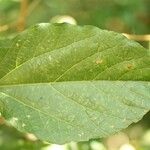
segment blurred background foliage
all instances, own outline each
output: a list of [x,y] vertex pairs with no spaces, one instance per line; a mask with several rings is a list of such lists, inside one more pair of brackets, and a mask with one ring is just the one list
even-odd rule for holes
[[[53,17],[59,15],[68,15],[73,17],[77,22],[77,24],[81,25],[88,24],[97,26],[103,29],[113,30],[113,31],[129,33],[134,34],[148,34],[150,31],[150,0],[28,0],[26,10],[27,15],[26,19],[25,28],[36,23],[43,22],[50,22]],[[11,25],[8,31],[14,31],[15,33],[16,26],[13,26],[18,20],[20,13],[20,0],[0,0],[0,25]]]
[[[74,24],[82,25],[87,24],[94,25],[103,29],[111,30],[132,35],[141,34],[145,36],[140,36],[138,41],[144,46],[148,48],[150,42],[149,41],[150,37],[146,38],[145,34],[149,34],[150,30],[150,0],[0,0],[0,47],[9,47],[9,40],[13,37],[19,32],[25,29],[34,24],[44,22],[68,22]],[[99,139],[93,139],[87,142],[71,143],[59,146],[60,145],[49,144],[38,140],[34,135],[21,133],[15,129],[6,125],[0,118],[0,150],[67,150],[150,150],[150,111],[141,121],[128,127],[128,128],[121,132],[111,136],[107,138]]]

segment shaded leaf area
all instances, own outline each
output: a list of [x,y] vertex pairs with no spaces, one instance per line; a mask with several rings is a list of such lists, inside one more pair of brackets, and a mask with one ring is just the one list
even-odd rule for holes
[[[137,43],[129,40],[117,33],[104,30],[91,26],[85,26],[83,27],[64,24],[41,24],[33,27],[20,34],[13,39],[10,47],[5,54],[1,55],[0,60],[0,111],[5,118],[7,122],[11,124],[21,131],[25,131],[33,133],[39,138],[54,143],[64,143],[72,141],[84,141],[93,138],[105,137],[116,132],[141,119],[144,114],[150,110],[150,62],[148,50],[144,48]],[[15,123],[10,121],[15,117],[17,119]],[[0,52],[3,53],[3,48],[0,48]]]
[[44,144],[40,141],[33,141],[29,140],[25,134],[18,132],[15,128],[8,126],[4,124],[2,125],[0,125],[0,149],[5,150],[23,150],[27,149],[34,150],[39,150],[43,147],[47,145],[45,144]]
[[40,138],[44,139],[53,143],[62,143],[70,141],[78,141],[87,140],[90,138],[95,138],[107,136],[126,127],[133,122],[137,122],[147,111],[150,107],[149,98],[149,84],[145,82],[124,82],[118,81],[114,82],[104,81],[97,81],[95,82],[63,82],[51,84],[20,85],[16,86],[7,86],[1,87],[1,92],[0,96],[1,100],[2,113],[10,123],[12,118],[17,118],[16,122],[12,124],[20,130],[26,131],[33,132]]

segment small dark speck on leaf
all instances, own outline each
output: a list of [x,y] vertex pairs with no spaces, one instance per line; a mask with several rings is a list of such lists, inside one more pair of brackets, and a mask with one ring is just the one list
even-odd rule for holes
[[44,99],[42,98],[44,97],[40,97],[40,100]]

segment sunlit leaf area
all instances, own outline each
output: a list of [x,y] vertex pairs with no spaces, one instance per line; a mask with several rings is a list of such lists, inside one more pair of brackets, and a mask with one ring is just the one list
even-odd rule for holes
[[0,0],[0,150],[150,150],[150,0]]

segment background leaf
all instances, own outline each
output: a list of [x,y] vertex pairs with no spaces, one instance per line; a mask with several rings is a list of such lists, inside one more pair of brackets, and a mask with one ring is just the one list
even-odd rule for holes
[[0,149],[7,150],[23,150],[27,149],[34,150],[40,150],[41,148],[46,146],[47,145],[38,140],[35,140],[33,141],[28,138],[26,134],[21,133],[14,128],[6,125],[4,124],[2,125],[1,123],[0,128]]

